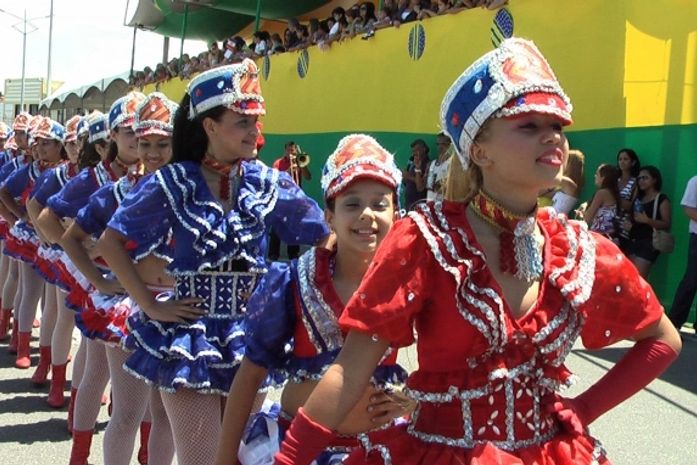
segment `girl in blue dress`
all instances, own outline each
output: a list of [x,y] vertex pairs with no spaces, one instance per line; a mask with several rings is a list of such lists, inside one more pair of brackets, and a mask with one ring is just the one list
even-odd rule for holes
[[[98,119],[94,123],[93,132],[108,131],[110,141],[108,157],[92,169],[84,170],[74,178],[57,194],[49,198],[48,205],[58,218],[76,218],[80,209],[88,204],[90,198],[98,189],[134,172],[139,168],[135,134],[133,128],[136,107],[145,97],[142,93],[132,92],[113,102],[108,115],[108,126]],[[87,463],[92,436],[104,391],[109,378],[108,364],[104,345],[89,338],[84,339],[86,347],[86,359],[84,371],[76,396],[73,421],[73,440],[70,463],[76,465]],[[60,244],[70,259],[65,265],[75,278],[65,303],[76,312],[82,312],[95,283],[101,284],[108,269],[91,240],[84,241],[71,235],[70,226],[60,239]],[[120,289],[115,280],[107,280],[112,288]]]
[[[32,135],[37,145],[37,157],[30,163],[25,164],[14,171],[5,181],[0,190],[0,198],[5,206],[5,218],[12,226],[10,231],[13,237],[12,245],[5,250],[19,261],[19,267],[21,283],[21,295],[16,315],[18,334],[17,356],[15,364],[17,368],[26,369],[31,366],[30,351],[31,332],[39,299],[44,291],[43,280],[37,275],[36,268],[38,254],[39,238],[26,213],[25,204],[38,179],[44,171],[62,162],[65,156],[63,145],[66,128],[49,118],[35,117],[37,123]],[[31,379],[37,384],[44,384],[50,362],[50,348],[44,346],[41,352],[39,369]],[[47,317],[55,316],[55,290],[49,288],[44,299],[44,313]],[[44,331],[43,343],[46,339],[46,331]]]
[[[390,154],[371,137],[359,133],[343,138],[326,163],[322,178],[325,195],[325,214],[337,240],[333,249],[314,247],[288,264],[276,262],[261,280],[249,302],[246,322],[245,355],[228,397],[216,465],[236,465],[238,457],[242,465],[256,464],[262,455],[271,460],[290,421],[339,352],[345,338],[337,323],[344,306],[357,287],[368,268],[377,248],[398,214],[397,197],[402,175]],[[365,390],[362,401],[340,427],[342,436],[331,443],[316,460],[319,465],[340,463],[350,450],[358,446],[361,435],[374,436],[390,420],[406,413],[397,402],[393,402],[389,393],[406,379],[406,371],[396,363],[397,352],[389,350],[373,374],[371,386]],[[278,373],[277,377],[286,382],[280,405],[266,406],[246,426],[256,392],[269,371]]]
[[[155,425],[154,435],[150,435],[152,421],[148,411],[149,389],[146,384],[124,372],[122,366],[129,354],[122,346],[128,331],[126,320],[137,308],[129,297],[122,292],[112,292],[92,288],[79,313],[75,316],[76,324],[85,337],[106,345],[106,355],[111,382],[112,414],[103,439],[103,455],[105,465],[130,464],[135,437],[140,425],[141,447],[138,454],[138,463],[163,464],[170,463],[173,455],[171,436],[165,414],[157,416],[165,419],[164,425]],[[142,182],[152,173],[170,161],[171,151],[172,121],[177,106],[161,93],[153,93],[144,99],[136,109],[133,127],[137,141],[139,161],[139,169],[130,171],[128,175],[112,183],[107,183],[91,195],[86,206],[81,209],[65,234],[77,243],[84,243],[91,238],[99,239],[109,220],[127,194],[137,183]],[[145,282],[161,291],[171,290],[173,282],[164,272],[165,262],[160,251],[154,250],[147,257],[131,257],[137,262],[136,269]],[[80,263],[87,276],[96,281],[101,277],[100,270],[90,262],[86,249]],[[150,408],[162,410],[158,394]],[[147,447],[149,436],[156,441],[151,447]]]
[[[321,210],[288,176],[255,160],[259,131],[256,120],[265,113],[265,103],[260,91],[258,71],[253,61],[247,59],[241,63],[218,68],[200,74],[190,82],[175,118],[173,140],[173,162],[159,170],[132,190],[109,222],[100,242],[102,253],[123,286],[143,311],[132,318],[132,330],[125,343],[135,350],[124,366],[131,374],[158,388],[171,425],[179,465],[210,463],[214,460],[220,429],[223,396],[227,394],[244,352],[244,315],[247,301],[259,277],[266,272],[266,234],[270,226],[280,233],[285,242],[293,244],[314,244],[329,234]],[[174,294],[157,298],[135,271],[131,258],[147,255],[164,242],[171,242],[166,271],[175,279]]]

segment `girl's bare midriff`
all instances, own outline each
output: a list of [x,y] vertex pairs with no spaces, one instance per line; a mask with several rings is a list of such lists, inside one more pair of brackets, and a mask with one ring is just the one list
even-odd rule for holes
[[175,282],[173,278],[165,272],[166,262],[162,259],[152,256],[148,256],[139,261],[135,266],[140,277],[146,285],[158,287],[173,287]]
[[[373,414],[367,411],[370,401],[372,395],[381,391],[371,386],[367,388],[359,402],[353,408],[336,429],[336,433],[344,435],[354,435],[372,430],[383,425],[385,423],[377,423],[370,421]],[[295,415],[299,407],[303,406],[319,381],[312,381],[308,380],[301,383],[294,383],[290,382],[284,387],[281,399],[281,404],[283,411],[293,416]]]

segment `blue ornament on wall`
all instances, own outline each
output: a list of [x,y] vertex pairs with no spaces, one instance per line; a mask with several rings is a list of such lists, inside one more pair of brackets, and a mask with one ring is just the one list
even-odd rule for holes
[[496,13],[491,30],[491,40],[494,47],[498,47],[499,45],[504,39],[512,37],[514,32],[514,20],[512,15],[508,9],[502,8]]
[[426,41],[426,37],[425,28],[420,24],[415,24],[411,29],[409,33],[408,40],[408,52],[411,59],[415,61],[419,60],[422,56],[425,50]]
[[309,70],[309,54],[307,50],[304,49],[300,52],[297,63],[297,68],[298,74],[301,78],[305,78]]

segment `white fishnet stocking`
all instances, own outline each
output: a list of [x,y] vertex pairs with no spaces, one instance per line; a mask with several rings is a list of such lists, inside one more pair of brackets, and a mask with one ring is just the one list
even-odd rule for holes
[[127,352],[115,347],[107,347],[106,352],[111,380],[111,388],[113,411],[104,436],[103,447],[104,465],[128,465],[131,461],[137,433],[146,413],[149,399],[149,388],[145,383],[125,372],[122,367],[129,355]]
[[44,288],[43,307],[41,317],[41,323],[39,339],[40,346],[51,346],[52,341],[52,337],[56,323],[57,317],[56,286],[45,282]]
[[31,332],[34,319],[36,315],[37,306],[43,292],[44,281],[29,264],[20,261],[19,268],[21,287],[22,291],[19,306],[15,307],[19,330],[21,332]]
[[18,292],[18,266],[16,261],[3,254],[0,263],[0,269],[5,269],[5,278],[2,290],[2,300],[4,308],[16,308],[14,300]]
[[148,460],[148,465],[171,465],[174,455],[174,446],[171,428],[168,417],[163,405],[160,391],[155,388],[149,388],[149,409],[152,426],[148,446],[149,455]]
[[201,394],[189,389],[180,389],[175,393],[160,393],[172,429],[178,465],[188,465],[209,464],[214,462],[215,458],[218,440],[221,429],[221,411],[220,396]]
[[86,346],[85,338],[81,336],[81,341],[72,363],[71,387],[77,389],[83,376],[86,364],[87,347]]
[[[68,357],[72,343],[72,335],[75,322],[74,321],[75,313],[65,306],[65,299],[66,293],[58,287],[54,285],[57,305],[57,316],[56,323],[54,328],[51,342],[52,352],[52,360],[54,365],[61,365],[67,362]],[[75,374],[76,369],[73,365],[73,378]]]
[[109,379],[108,364],[106,356],[105,345],[95,341],[88,339],[86,341],[87,353],[84,373],[79,385],[75,404],[73,429],[76,431],[84,431],[94,429],[101,405],[101,399]]

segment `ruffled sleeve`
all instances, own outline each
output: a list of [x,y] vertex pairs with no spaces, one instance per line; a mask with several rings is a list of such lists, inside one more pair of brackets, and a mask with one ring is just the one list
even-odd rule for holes
[[89,198],[87,205],[80,209],[75,219],[78,225],[87,233],[98,239],[101,235],[118,206],[114,195],[113,188],[114,184],[110,182],[101,187],[93,194]]
[[594,284],[589,299],[581,308],[585,315],[585,322],[581,335],[584,345],[589,348],[601,348],[612,344],[622,339],[626,339],[658,322],[664,311],[652,288],[639,274],[634,266],[617,247],[614,243],[599,235],[593,234],[596,244],[596,259]]
[[433,261],[432,255],[414,220],[406,218],[396,222],[380,246],[359,288],[348,303],[339,321],[341,328],[348,331],[353,329],[375,335],[390,342],[395,347],[409,346],[414,340],[413,331],[413,320],[429,297],[428,278]]
[[268,223],[284,243],[295,245],[303,244],[314,245],[330,233],[324,219],[324,212],[315,201],[306,195],[302,189],[295,184],[287,173],[278,171],[278,179],[277,183],[278,195],[277,201],[275,206],[268,216]]
[[99,187],[95,178],[92,173],[92,168],[85,168],[79,174],[74,177],[57,193],[48,198],[47,205],[58,216],[62,218],[75,218],[81,208],[87,204],[89,198]]
[[11,173],[4,183],[3,187],[6,188],[13,198],[19,198],[23,193],[29,182],[29,169],[31,165],[25,165]]
[[270,369],[281,369],[287,360],[296,319],[294,308],[294,299],[292,269],[288,264],[275,262],[257,285],[247,305],[245,343],[246,349],[245,356],[257,365]]
[[122,234],[132,242],[128,245],[134,247],[133,256],[140,257],[147,255],[164,241],[169,235],[169,231],[173,222],[173,213],[166,196],[159,183],[156,176],[149,176],[144,178],[128,193],[107,223],[108,227]]
[[61,189],[61,185],[56,174],[58,168],[52,168],[44,171],[36,181],[34,186],[30,194],[30,198],[36,199],[42,206],[45,206],[47,201],[50,196],[56,193]]
[[16,159],[12,159],[1,166],[0,171],[0,183],[4,183],[4,182],[17,167],[16,163],[14,163]]

